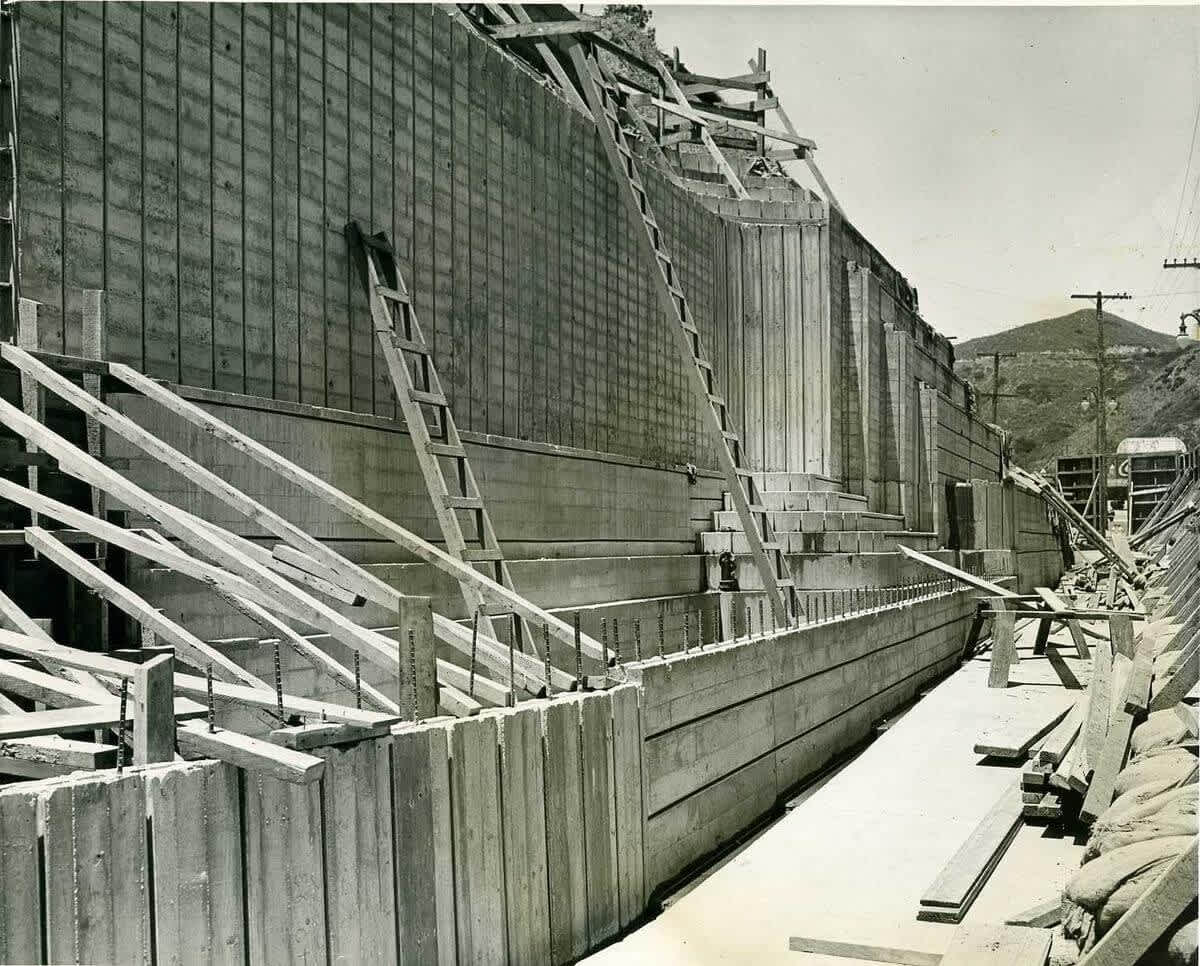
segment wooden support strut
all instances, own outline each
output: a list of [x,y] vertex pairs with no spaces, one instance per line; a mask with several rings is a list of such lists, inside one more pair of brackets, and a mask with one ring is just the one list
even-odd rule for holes
[[[35,442],[58,460],[62,469],[92,485],[97,486],[156,521],[163,528],[243,579],[267,597],[265,606],[287,613],[324,632],[353,650],[360,650],[389,670],[395,667],[396,645],[391,639],[358,625],[306,593],[255,559],[259,548],[153,496],[0,399],[0,414],[14,431]],[[540,662],[524,654],[518,665],[524,688],[534,694],[541,687],[542,673]],[[443,618],[439,623],[442,637],[461,649],[467,630]],[[391,590],[386,599],[392,607],[401,595]],[[503,663],[503,649],[496,643],[496,665]],[[563,686],[569,686],[570,678],[562,674]]]
[[[388,539],[458,580],[474,582],[488,602],[517,614],[536,625],[546,625],[554,638],[572,647],[574,642],[572,629],[563,621],[403,527],[197,406],[182,398],[166,387],[123,364],[109,363],[111,375],[188,422],[210,434],[376,533]],[[353,572],[346,575],[350,587],[362,593],[370,600],[393,610],[402,594],[372,576]],[[450,643],[469,643],[470,631],[440,615],[435,615],[435,628],[440,638]],[[543,677],[539,663],[527,655],[518,655],[517,667],[527,677]],[[606,658],[599,643],[586,634],[581,638],[585,656],[602,662]],[[561,685],[556,679],[554,687],[564,689],[570,687],[570,678],[564,675]]]
[[[750,505],[761,506],[752,475],[742,466],[740,440],[734,431],[726,404],[717,390],[712,367],[703,354],[699,332],[692,317],[686,296],[667,252],[630,146],[618,117],[619,93],[601,76],[581,44],[575,42],[568,51],[611,164],[627,189],[623,194],[635,220],[641,222],[644,231],[637,232],[647,267],[652,269],[659,300],[669,319],[673,319],[680,355],[696,377],[692,383],[703,400],[701,406],[708,429],[718,441],[717,453],[732,499],[776,620],[781,624],[792,624],[799,609],[783,546],[775,542],[766,511],[751,513]],[[770,557],[763,543],[771,544]]]
[[[392,246],[382,236],[367,237],[356,221],[345,225],[346,242],[358,267],[370,305],[375,333],[388,369],[399,408],[409,432],[418,463],[448,552],[465,564],[479,562],[487,567],[493,580],[512,591],[512,578],[445,394],[431,349],[426,341]],[[460,578],[459,586],[470,612],[479,613],[486,602],[478,583]],[[514,625],[520,650],[537,649],[533,633],[521,617]],[[423,405],[435,408],[442,437],[435,442],[431,437]],[[459,514],[468,515],[479,546],[469,549]],[[451,493],[441,460],[449,461],[459,492]],[[480,622],[486,636],[497,637],[491,619],[485,612]],[[438,401],[422,404],[422,396]]]

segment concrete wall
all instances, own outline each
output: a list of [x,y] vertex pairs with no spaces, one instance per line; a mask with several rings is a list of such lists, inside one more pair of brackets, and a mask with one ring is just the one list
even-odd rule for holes
[[960,551],[1005,551],[1010,562],[1003,572],[1016,576],[1016,589],[1023,594],[1038,586],[1055,587],[1065,568],[1055,521],[1042,498],[1009,484],[974,481],[968,484],[960,483],[953,486],[953,521],[954,543]]
[[641,684],[646,796],[645,868],[648,891],[666,883],[725,844],[771,810],[788,791],[839,753],[867,736],[874,721],[915,694],[922,684],[955,666],[974,604],[967,594],[956,592],[885,608],[833,622],[805,626],[787,633],[630,667],[630,676]]
[[23,887],[0,889],[0,961],[66,960],[145,963],[182,957],[215,962],[396,962],[490,962],[570,962],[619,932],[641,915],[651,892],[749,827],[793,787],[868,734],[873,723],[956,663],[972,603],[967,594],[950,592],[780,634],[629,665],[630,684],[607,691],[531,702],[465,719],[396,726],[389,737],[315,752],[328,762],[322,779],[298,786],[211,762],[81,774],[0,788],[0,873]]

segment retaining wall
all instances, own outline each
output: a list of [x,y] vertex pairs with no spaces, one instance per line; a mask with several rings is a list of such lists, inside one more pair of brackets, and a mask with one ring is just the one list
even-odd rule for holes
[[569,962],[615,935],[642,914],[651,892],[755,823],[793,786],[869,733],[871,724],[956,662],[972,605],[966,594],[952,592],[820,625],[629,665],[630,683],[602,692],[556,697],[460,719],[397,726],[387,738],[314,751],[328,762],[322,779],[307,785],[288,784],[213,762],[177,763],[124,772],[83,773],[0,788],[0,961],[346,963]]

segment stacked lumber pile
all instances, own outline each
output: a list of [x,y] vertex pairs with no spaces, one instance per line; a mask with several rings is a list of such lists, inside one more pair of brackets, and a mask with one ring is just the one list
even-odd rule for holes
[[[973,655],[986,619],[992,620],[989,686],[1005,688],[1019,657],[1016,646],[1019,618],[1039,623],[1034,654],[1044,655],[1065,686],[1061,702],[1024,711],[1019,703],[973,745],[983,764],[1023,761],[1020,778],[1008,787],[923,896],[916,916],[922,920],[959,923],[1025,822],[1059,825],[1064,834],[1089,836],[1083,864],[1060,898],[1010,918],[1009,925],[1052,930],[1051,963],[1096,966],[1132,966],[1137,962],[1193,963],[1197,962],[1197,682],[1200,676],[1200,531],[1195,513],[1200,483],[1193,479],[1174,493],[1178,506],[1164,508],[1151,522],[1152,532],[1113,539],[1079,528],[1100,555],[1069,570],[1057,591],[1037,587],[1037,596],[1020,596],[966,573],[951,574],[984,594],[963,656]],[[1091,658],[1086,682],[1066,665],[1049,633],[1055,625],[1067,627],[1078,656]],[[1017,471],[1017,482],[1043,493],[1042,482]],[[1057,512],[1059,500],[1046,499]]]

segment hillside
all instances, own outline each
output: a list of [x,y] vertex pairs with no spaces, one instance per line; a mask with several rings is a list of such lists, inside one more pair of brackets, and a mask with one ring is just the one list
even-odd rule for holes
[[[1014,434],[1014,458],[1028,469],[1052,468],[1056,456],[1085,454],[1095,452],[1095,410],[1080,408],[1088,389],[1095,386],[1096,371],[1089,344],[1073,328],[1082,324],[1087,337],[1094,338],[1094,312],[1086,310],[973,340],[956,348],[956,372],[975,386],[979,411],[987,419],[991,419],[992,359],[983,353],[1018,351],[1017,357],[1002,359],[1000,392],[1012,396],[998,400],[998,423]],[[1117,399],[1117,409],[1108,419],[1109,446],[1114,449],[1124,436],[1178,435],[1193,447],[1200,446],[1200,349],[1179,350],[1173,339],[1114,316],[1106,317],[1106,334],[1111,346],[1134,346],[1139,352],[1115,352],[1110,358],[1110,395]]]
[[[998,333],[970,340],[956,346],[956,357],[965,360],[984,354],[1015,351],[1026,353],[1049,352],[1094,351],[1096,340],[1095,309],[1085,308],[1065,315],[1026,324]],[[1171,351],[1176,348],[1173,336],[1150,330],[1106,311],[1104,315],[1106,343],[1112,348],[1126,346],[1155,351]]]

